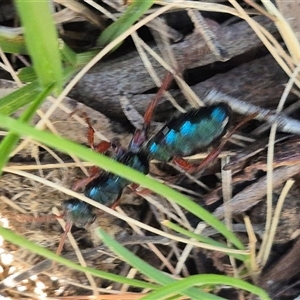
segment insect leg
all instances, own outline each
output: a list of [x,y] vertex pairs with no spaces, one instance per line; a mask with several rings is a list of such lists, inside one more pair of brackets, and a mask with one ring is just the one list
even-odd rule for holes
[[231,137],[238,129],[257,116],[257,113],[248,116],[234,127],[231,131],[227,133],[225,137],[222,140],[219,146],[211,151],[205,159],[201,162],[199,166],[195,167],[192,167],[189,171],[192,173],[194,173],[204,169],[205,168],[218,157],[225,145]]

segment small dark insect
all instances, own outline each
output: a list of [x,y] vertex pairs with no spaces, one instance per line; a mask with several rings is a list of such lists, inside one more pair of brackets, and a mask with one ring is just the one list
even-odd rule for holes
[[64,216],[66,220],[70,221],[78,227],[83,228],[88,225],[94,222],[96,217],[94,213],[93,212],[93,206],[85,202],[75,198],[74,198],[67,200],[62,203],[62,208],[64,212]]
[[[104,172],[94,179],[85,187],[84,194],[87,197],[104,205],[112,207],[116,207],[120,197],[124,188],[130,184],[128,180],[112,173]],[[63,202],[63,209],[66,220],[73,223],[78,227],[84,227],[94,221],[93,207],[85,202],[75,199],[71,199]],[[141,153],[125,152],[118,161],[145,174],[149,173],[149,164],[147,159]]]
[[[124,178],[109,172],[104,172],[98,177],[89,183],[86,187],[84,193],[85,196],[107,206],[116,207],[119,199],[122,193],[123,189],[131,183],[130,181]],[[123,164],[141,172],[148,175],[149,169],[149,163],[147,158],[141,153],[136,153],[129,150],[129,151],[123,153],[117,161],[123,163]]]

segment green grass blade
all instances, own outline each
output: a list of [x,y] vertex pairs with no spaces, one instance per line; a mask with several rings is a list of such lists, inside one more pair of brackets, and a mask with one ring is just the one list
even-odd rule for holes
[[37,95],[36,97],[30,105],[21,116],[19,119],[19,120],[23,122],[27,122],[31,120],[32,116],[33,117],[37,110],[48,95],[50,94],[54,87],[54,84],[50,84],[50,85]]
[[18,71],[18,76],[22,83],[26,83],[36,81],[38,79],[35,71],[33,67],[32,66],[28,66],[26,67],[20,68]]
[[[63,59],[65,62],[73,66],[76,66],[77,64],[77,54],[71,48],[67,46],[65,42],[61,41],[60,51]],[[86,63],[88,62],[87,60]]]
[[[93,52],[89,51],[84,53],[77,54],[68,47],[65,43],[61,42],[61,46],[60,51],[61,51],[62,57],[64,63],[63,78],[63,82],[67,82],[70,78],[72,76],[78,71],[78,69],[86,65],[98,52],[93,50]],[[20,80],[24,83],[31,82],[37,80],[37,75],[33,67],[29,66],[30,67],[25,67],[18,70],[18,76]]]
[[102,47],[106,45],[113,40],[123,33],[138,20],[139,20],[142,15],[153,5],[155,1],[151,0],[143,1],[145,0],[135,0],[126,10],[122,16],[103,31],[98,40],[97,45]]
[[[132,253],[112,238],[101,229],[97,229],[97,233],[103,242],[114,252],[125,261],[129,264],[151,279],[162,285],[167,285],[172,283],[176,284],[178,281],[174,279],[162,272],[153,267]],[[189,288],[185,290],[181,289],[180,293],[187,295],[193,299],[200,299],[213,300],[222,299],[224,298],[217,297],[194,288]],[[160,299],[158,298],[150,298],[153,299]]]
[[85,66],[95,55],[99,53],[99,51],[95,50],[90,50],[92,51],[88,51],[81,53],[76,54],[77,63],[76,66],[77,67],[79,68]]
[[[19,135],[12,132],[10,132],[3,140],[0,145],[0,153],[2,153],[1,157],[0,158],[0,176],[2,172],[2,169],[6,164],[9,159],[9,156],[12,151],[16,145],[19,139]],[[23,113],[20,118],[20,121],[26,122],[30,121],[30,120],[36,112],[36,111],[42,103],[46,97],[50,94],[54,87],[54,84],[51,84],[50,86],[40,93],[34,98],[34,95],[32,95],[33,99],[33,101],[29,107]]]
[[36,82],[32,82],[32,83],[24,86],[1,98],[0,101],[0,113],[3,114],[9,115],[15,112],[15,111],[32,102],[35,95],[41,91],[39,84]]
[[[151,178],[145,176],[137,171],[132,169],[105,156],[95,152],[87,148],[50,133],[41,131],[31,127],[26,124],[3,115],[0,115],[2,122],[1,127],[11,130],[21,135],[26,135],[38,141],[63,152],[76,155],[82,159],[89,161],[101,168],[137,183],[144,187],[149,189],[178,204],[214,228],[239,249],[244,249],[244,245],[242,243],[225,225],[206,210],[185,196]],[[0,151],[0,157],[4,154]]]
[[0,34],[0,47],[2,48],[3,52],[17,54],[28,54],[24,38],[20,36],[18,36],[11,38],[6,37]]
[[73,262],[62,257],[57,255],[51,251],[45,248],[41,247],[21,236],[15,233],[8,229],[4,228],[0,226],[0,235],[6,240],[22,248],[25,248],[31,251],[56,262],[65,265],[70,268],[83,272],[85,272],[98,277],[113,281],[131,285],[136,287],[154,289],[158,288],[157,285],[138,280],[134,279],[130,279],[117,275],[86,267],[83,267]]
[[[26,83],[36,81],[38,80],[34,68],[30,66],[31,67],[25,67],[18,70],[18,76],[20,80],[24,83]],[[70,65],[68,66],[66,66],[63,71],[63,81],[66,82],[71,78],[78,69],[78,66],[74,66]]]
[[63,76],[61,58],[59,48],[58,36],[51,12],[51,2],[46,0],[38,1],[30,0],[26,1],[22,0],[15,0],[15,4],[19,15],[21,19],[21,22],[24,27],[26,45],[32,59],[34,68],[38,76],[40,84],[44,87],[46,87],[55,82],[57,93],[61,90],[63,84],[62,81]]
[[[260,288],[246,282],[242,280],[222,275],[213,275],[207,274],[209,275],[194,275],[176,282],[164,287],[159,288],[155,291],[142,298],[143,300],[164,299],[175,294],[177,294],[191,286],[203,286],[207,285],[220,286],[225,286],[223,285],[234,287],[243,290],[247,291],[258,296],[260,300],[272,300],[265,291]],[[205,298],[196,298],[199,299],[207,299]]]
[[223,248],[224,252],[241,261],[245,261],[248,257],[244,255],[241,255],[230,252],[231,248],[229,248],[224,244],[214,240],[214,239],[204,236],[200,234],[196,234],[177,225],[169,221],[163,221],[162,224],[171,229],[186,236],[190,238],[192,238],[200,242],[208,244],[214,246],[218,247]]

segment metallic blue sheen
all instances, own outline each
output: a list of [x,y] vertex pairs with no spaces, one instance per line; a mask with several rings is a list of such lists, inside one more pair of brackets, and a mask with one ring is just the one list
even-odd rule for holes
[[152,143],[149,149],[150,152],[152,153],[156,153],[159,147],[158,146],[155,142],[153,143]]
[[95,218],[95,214],[93,212],[93,206],[90,205],[85,202],[79,200],[75,198],[74,198],[63,202],[62,205],[65,217],[68,222],[71,222],[80,228],[83,228],[90,224],[94,222]]
[[215,143],[225,134],[229,125],[230,115],[230,109],[228,105],[221,103],[220,104],[203,107],[196,109],[192,109],[186,113],[185,113],[173,118],[164,126],[150,139],[143,146],[143,150],[151,159],[155,159],[161,161],[169,161],[175,157],[182,157],[191,155],[203,150]]
[[100,188],[96,187],[93,187],[90,191],[89,195],[90,194],[89,196],[92,198],[96,196],[95,195],[98,193],[98,189]]
[[218,107],[214,109],[213,110],[211,114],[211,117],[220,123],[221,123],[226,119],[227,115],[225,111],[224,110],[224,109]]
[[177,134],[176,133],[172,128],[167,134],[165,137],[165,140],[167,144],[170,144],[174,143],[177,137]]
[[192,135],[195,131],[197,127],[197,125],[196,124],[192,124],[190,121],[186,121],[180,128],[180,132],[183,136]]

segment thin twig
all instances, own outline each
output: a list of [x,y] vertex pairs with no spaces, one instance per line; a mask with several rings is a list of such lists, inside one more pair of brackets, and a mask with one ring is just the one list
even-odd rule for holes
[[291,118],[281,114],[277,114],[273,111],[268,109],[261,108],[257,106],[230,96],[224,94],[215,90],[213,90],[203,99],[206,104],[214,104],[224,102],[228,104],[232,110],[238,113],[245,115],[249,115],[257,113],[256,119],[262,121],[268,122],[270,124],[277,123],[278,128],[282,131],[289,133],[292,133],[300,135],[300,121]]

